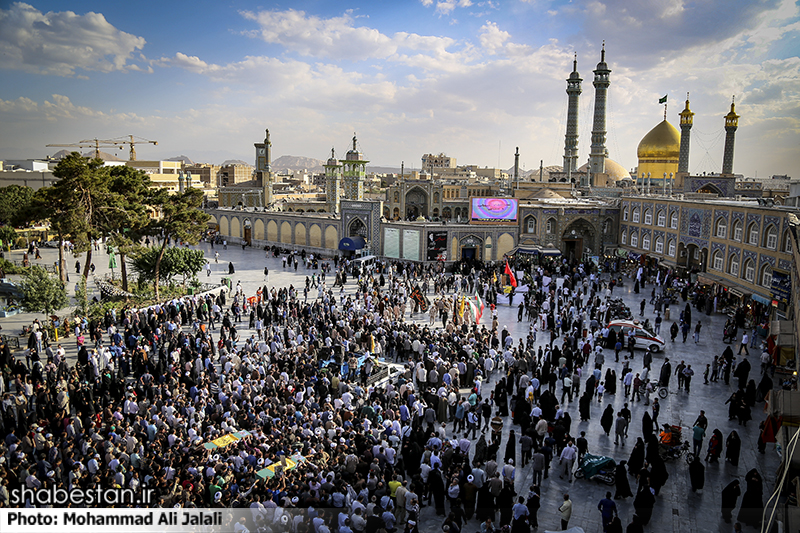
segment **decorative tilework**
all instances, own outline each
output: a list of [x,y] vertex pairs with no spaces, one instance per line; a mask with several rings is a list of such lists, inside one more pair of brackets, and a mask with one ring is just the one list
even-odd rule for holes
[[725,210],[715,210],[714,213],[716,218],[724,218],[727,222],[729,215],[729,211]]
[[792,269],[792,261],[790,260],[779,259],[778,262],[778,268],[779,268],[786,271],[791,271]]
[[710,236],[711,218],[711,209],[689,208],[685,207],[681,209],[680,224],[680,230],[682,234],[689,237],[706,239]]
[[741,250],[740,248],[732,246],[730,246],[729,245],[728,250],[729,255],[732,254],[738,257],[739,257]]
[[775,225],[776,229],[781,227],[780,222],[780,217],[774,216],[765,216],[764,219],[764,225],[765,227],[771,224]]
[[663,237],[665,234],[665,232],[661,230],[654,230],[653,233],[655,237]]
[[744,259],[751,259],[756,260],[757,256],[756,252],[748,251],[750,250],[743,249],[742,252]]
[[720,250],[724,251],[725,247],[725,244],[721,243],[713,242],[711,244],[711,250],[714,251]]
[[757,214],[748,213],[747,216],[747,222],[748,226],[754,221],[760,224],[761,220],[761,215]]
[[708,241],[703,239],[695,238],[684,235],[680,235],[679,242],[686,245],[693,244],[697,246],[702,249],[708,249]]
[[642,236],[651,234],[651,229],[647,228],[642,228],[641,230],[641,234]]
[[776,258],[773,256],[765,254],[760,254],[759,261],[759,265],[761,266],[766,263],[770,265],[771,267],[775,267],[776,263]]
[[740,212],[734,212],[736,211],[732,212],[731,216],[733,220],[743,220],[746,218],[745,217],[744,213]]

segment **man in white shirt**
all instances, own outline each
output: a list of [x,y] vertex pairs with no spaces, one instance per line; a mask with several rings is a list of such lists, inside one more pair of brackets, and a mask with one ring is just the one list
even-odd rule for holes
[[574,445],[571,439],[563,449],[560,457],[559,464],[564,466],[564,473],[559,475],[562,480],[565,474],[570,484],[572,480],[572,472],[575,460],[577,456],[577,449]]

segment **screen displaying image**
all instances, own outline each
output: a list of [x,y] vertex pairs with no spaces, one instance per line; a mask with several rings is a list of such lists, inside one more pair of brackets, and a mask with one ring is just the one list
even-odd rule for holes
[[471,219],[474,221],[497,221],[514,222],[517,220],[518,206],[518,200],[513,198],[487,198],[477,197],[471,199]]

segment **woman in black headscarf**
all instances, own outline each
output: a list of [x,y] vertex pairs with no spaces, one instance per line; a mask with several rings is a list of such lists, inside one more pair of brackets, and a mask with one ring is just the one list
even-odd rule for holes
[[666,483],[669,477],[669,475],[666,469],[663,459],[656,453],[655,456],[651,462],[650,482],[651,486],[655,492],[655,496],[659,494],[660,490]]
[[608,368],[605,374],[604,384],[605,388],[605,394],[609,395],[616,393],[616,375],[613,369]]
[[755,382],[753,379],[750,379],[745,390],[744,396],[744,400],[747,405],[751,407],[755,406],[757,394],[757,390]]
[[590,418],[590,409],[592,397],[591,396],[591,392],[587,390],[581,397],[579,401],[579,412],[581,421],[588,421]]
[[738,414],[738,410],[740,403],[739,399],[743,392],[736,390],[738,391],[733,392],[729,398],[725,403],[729,405],[728,411],[729,421],[737,418]]
[[628,472],[632,475],[638,475],[639,472],[644,464],[645,458],[645,445],[643,439],[639,437],[632,451],[628,461]]
[[603,429],[607,436],[609,435],[614,421],[614,411],[613,407],[609,404],[604,411],[600,422]]
[[615,483],[616,489],[614,499],[620,499],[633,496],[627,476],[626,465],[626,461],[622,459],[615,469]]
[[487,444],[486,439],[484,434],[481,434],[475,446],[475,450],[473,460],[473,465],[476,465],[486,460],[487,448]]
[[643,525],[647,525],[652,517],[653,508],[655,504],[655,497],[651,491],[651,489],[647,484],[643,484],[640,488],[634,500],[634,507],[636,514],[639,518],[639,522]]
[[500,511],[500,526],[510,525],[512,520],[512,508],[514,504],[514,498],[515,494],[513,489],[509,484],[505,484],[497,497],[496,504]]
[[695,456],[689,466],[689,472],[692,492],[703,491],[705,480],[705,467],[699,457],[700,456]]
[[495,516],[495,504],[494,499],[490,491],[488,482],[484,482],[483,486],[478,491],[477,497],[475,518],[480,522],[484,522],[490,516],[494,522]]
[[756,401],[759,402],[764,401],[765,398],[768,392],[772,390],[774,386],[772,379],[765,372],[757,388]]
[[653,423],[652,418],[646,409],[642,417],[642,434],[645,441],[649,440],[649,436],[653,434]]
[[444,479],[440,470],[439,469],[439,463],[436,463],[433,470],[429,474],[429,481],[430,489],[434,499],[435,504],[436,514],[440,516],[445,516],[445,497],[446,489]]
[[721,494],[721,503],[723,519],[728,523],[732,522],[732,513],[736,506],[738,499],[741,494],[740,484],[739,480],[734,480],[724,488]]
[[736,430],[733,430],[726,440],[726,461],[730,462],[734,466],[738,466],[741,447],[741,440]]
[[751,469],[745,477],[746,490],[742,498],[741,507],[737,519],[745,524],[755,527],[759,527],[761,523],[763,508],[763,481],[760,475],[756,469]]
[[504,459],[507,464],[511,460],[516,460],[516,438],[515,431],[512,429],[509,434],[508,440],[506,446]]

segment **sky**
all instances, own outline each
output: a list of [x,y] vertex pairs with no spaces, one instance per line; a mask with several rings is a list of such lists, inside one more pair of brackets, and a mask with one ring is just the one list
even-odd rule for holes
[[690,160],[691,173],[721,171],[725,120],[734,96],[739,119],[733,172],[760,177],[783,173],[798,178],[800,158],[800,7],[790,0],[387,0],[328,2],[320,0],[257,3],[235,0],[150,2],[44,1],[0,3],[0,159],[40,158],[59,150],[44,146],[132,135],[158,141],[158,146],[138,146],[139,160],[186,155],[195,161],[219,164],[228,158],[255,162],[254,146],[270,128],[274,157],[289,155],[327,159],[333,147],[341,158],[357,133],[359,148],[374,165],[419,168],[423,153],[445,153],[463,164],[510,168],[518,146],[523,169],[562,164],[567,105],[566,83],[575,53],[584,82],[580,105],[580,164],[588,160],[594,93],[591,81],[603,41],[611,74],[607,120],[609,156],[628,169],[635,167],[637,142],[664,117],[660,97],[668,95],[667,119],[676,126],[688,91],[695,115]]

